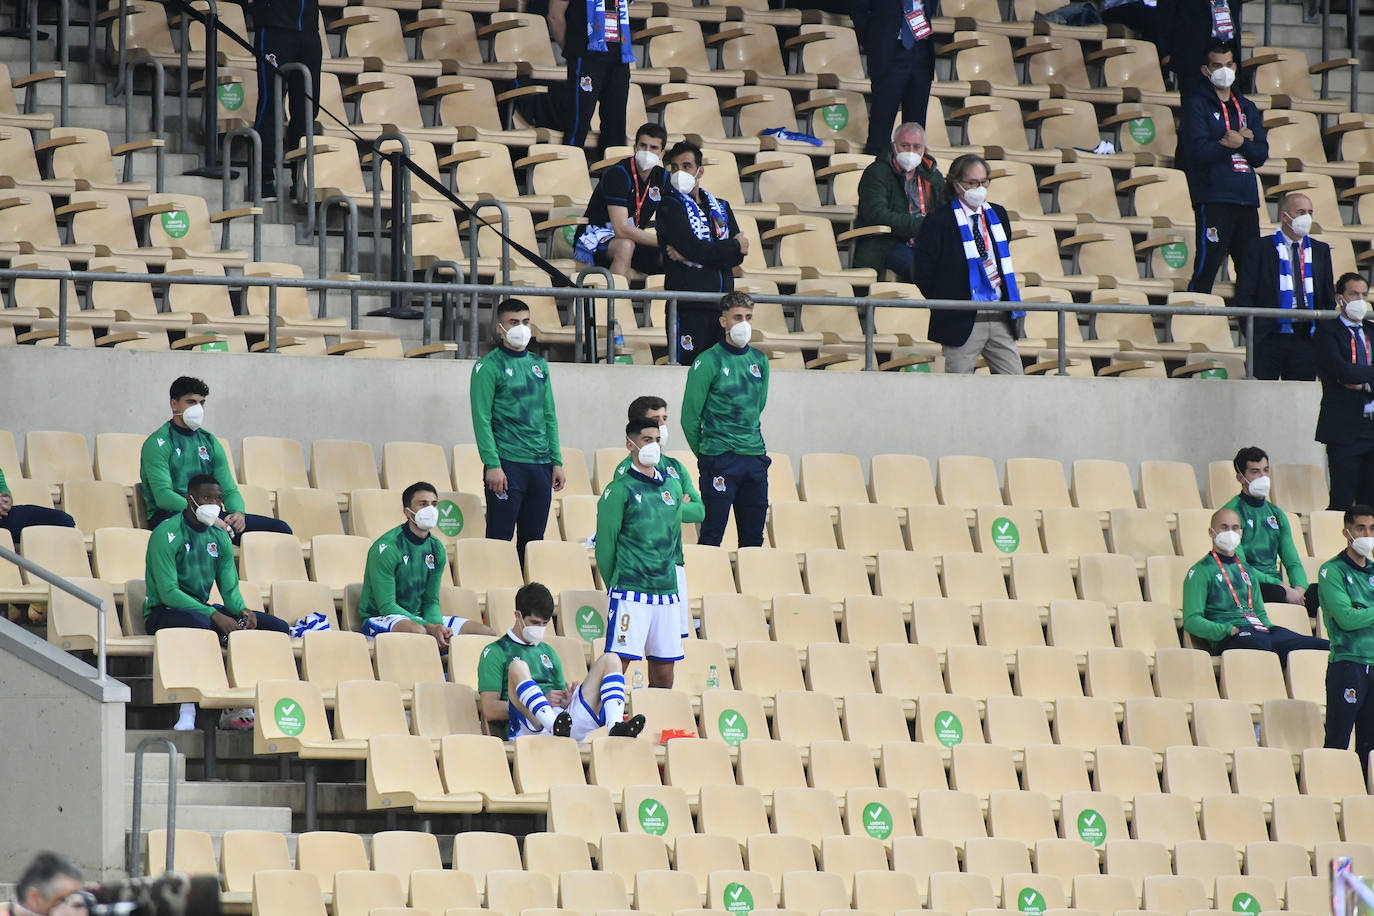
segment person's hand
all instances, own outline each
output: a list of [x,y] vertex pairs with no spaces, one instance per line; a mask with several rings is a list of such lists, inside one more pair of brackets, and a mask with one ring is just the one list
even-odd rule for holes
[[240,620],[243,621],[241,625],[243,629],[257,629],[256,612],[245,608],[242,613]]
[[549,704],[554,707],[564,709],[568,708],[569,702],[570,691],[558,690],[547,692],[546,698]]
[[500,496],[505,495],[508,484],[507,478],[504,472],[501,468],[492,468],[485,472],[485,481],[486,485],[495,495]]
[[741,254],[747,255],[749,248],[749,237],[741,235],[736,236],[740,247]]
[[555,492],[562,491],[566,482],[566,476],[563,467],[555,464],[552,469],[552,488]]
[[1362,383],[1342,383],[1342,387],[1350,390],[1359,391],[1363,390],[1366,386]]
[[665,251],[665,255],[670,259],[677,262],[682,262],[686,260],[672,245],[667,245]]
[[435,639],[440,649],[445,649],[449,647],[452,635],[452,631],[447,627],[441,624],[431,624],[424,624],[425,631]]
[[681,502],[685,504],[685,503],[689,503],[692,501],[689,494],[684,493],[681,498]]
[[1239,132],[1242,137],[1246,140],[1253,140],[1254,136],[1253,131],[1247,127],[1242,127]]
[[1242,144],[1244,139],[1240,133],[1233,130],[1229,130],[1224,133],[1220,140],[1221,145],[1229,149],[1238,149]]
[[1233,626],[1229,635],[1234,637],[1240,633],[1240,628]]
[[228,524],[230,530],[233,534],[238,535],[244,531],[246,524],[244,514],[235,512],[224,517],[224,521]]
[[225,637],[241,628],[240,627],[237,619],[221,611],[215,611],[211,617],[212,625]]
[[1305,605],[1305,589],[1288,586],[1285,587],[1286,599],[1286,603],[1294,605]]
[[6,517],[9,513],[13,505],[13,501],[12,494],[8,493],[0,494],[0,518]]

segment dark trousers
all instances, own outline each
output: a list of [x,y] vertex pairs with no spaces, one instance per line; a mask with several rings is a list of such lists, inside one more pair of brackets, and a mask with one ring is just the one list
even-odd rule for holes
[[1329,476],[1329,510],[1342,511],[1357,503],[1368,504],[1374,499],[1374,420],[1366,419],[1354,421],[1358,427],[1358,435],[1355,442],[1347,444],[1330,444],[1326,446]]
[[1329,649],[1329,642],[1325,639],[1303,635],[1282,627],[1271,627],[1267,633],[1248,629],[1241,630],[1238,634],[1225,638],[1214,646],[1215,655],[1231,649],[1250,649],[1272,651],[1279,655],[1281,664],[1285,664],[1289,652],[1300,649]]
[[[891,40],[897,45],[888,66],[870,67],[871,84],[870,123],[865,152],[870,155],[881,155],[889,146],[899,109],[904,122],[925,123],[934,72],[934,51],[932,39],[919,40],[911,50],[901,48],[899,38],[894,34]],[[870,66],[875,59],[870,49]]]
[[[194,628],[216,630],[210,616],[193,610],[163,606],[153,606],[145,616],[145,630],[150,635],[163,628]],[[276,632],[289,633],[290,627],[286,621],[263,612],[255,613],[257,628]],[[211,605],[218,611],[227,613],[223,605]]]
[[15,545],[19,545],[23,530],[28,527],[41,526],[75,527],[74,519],[68,513],[47,507],[32,505],[13,505],[6,516],[0,519],[0,529],[8,530]]
[[720,546],[732,505],[735,513],[739,547],[762,546],[764,526],[768,505],[768,470],[772,460],[766,455],[755,456],[727,453],[713,456],[699,455],[700,490],[705,508],[705,518],[700,528],[698,544]]
[[1315,353],[1313,341],[1305,323],[1294,323],[1293,334],[1271,333],[1257,339],[1254,344],[1254,368],[1253,377],[1262,380],[1288,380],[1311,381],[1316,379]]
[[1253,241],[1259,238],[1259,220],[1257,207],[1226,203],[1206,203],[1195,206],[1196,231],[1195,246],[1195,267],[1189,291],[1210,294],[1219,268],[1229,254],[1233,258],[1237,276],[1257,265],[1247,265]]
[[[288,524],[273,517],[244,513],[245,526],[243,533],[262,531],[291,534],[292,530]],[[162,522],[176,514],[166,510],[160,510],[154,514],[149,523],[149,528],[155,528]],[[233,543],[238,544],[242,534],[236,535],[231,533]]]
[[678,364],[683,365],[691,365],[695,359],[716,343],[723,339],[723,331],[719,322],[720,314],[718,310],[684,309],[680,304],[677,313],[677,328]]
[[288,96],[288,106],[284,112],[288,120],[284,143],[285,153],[295,149],[305,135],[307,122],[318,117],[322,49],[317,32],[317,23],[312,21],[303,24],[302,30],[262,29],[255,34],[255,48],[260,58],[258,64],[258,105],[254,125],[262,139],[263,171],[262,176],[265,183],[274,180],[275,170],[274,147],[276,131],[272,105],[273,70],[262,58],[272,57],[279,68],[291,63],[305,64],[311,75],[311,85],[308,99],[301,74],[293,71],[282,75],[281,81]]
[[[1260,592],[1266,606],[1272,604],[1283,604],[1288,603],[1287,595],[1283,586],[1278,583],[1260,583]],[[1304,604],[1308,611],[1310,616],[1315,616],[1317,608],[1317,587],[1314,583],[1305,588]]]
[[1374,749],[1374,702],[1369,701],[1374,694],[1374,666],[1348,661],[1333,661],[1328,663],[1326,675],[1326,688],[1327,702],[1324,747],[1345,750],[1349,745],[1352,728],[1355,734],[1355,748],[1362,768],[1367,774],[1370,754]]
[[523,566],[526,545],[530,540],[543,540],[552,498],[552,465],[524,463],[502,460],[502,467],[507,479],[507,492],[499,496],[486,486],[486,539],[516,540],[517,553]]
[[892,271],[897,274],[899,282],[911,283],[914,267],[914,248],[906,243],[905,240],[899,240],[891,246],[884,263],[884,268]]
[[595,161],[599,161],[608,147],[626,144],[626,115],[630,78],[629,65],[620,62],[619,51],[613,52],[587,52],[567,58],[567,83],[569,96],[568,123],[565,134],[567,146],[581,147],[585,145],[594,111],[600,106],[601,119],[598,144]]

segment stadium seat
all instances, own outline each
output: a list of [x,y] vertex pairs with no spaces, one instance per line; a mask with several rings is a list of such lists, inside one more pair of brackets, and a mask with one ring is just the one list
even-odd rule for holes
[[[742,851],[745,847],[749,836],[771,832],[765,812],[762,795],[756,787],[721,784],[703,784],[700,790],[700,802],[698,820],[699,833],[728,837],[734,840]],[[678,837],[679,857],[682,843],[687,837]],[[678,867],[682,868],[680,858]]]
[[[907,876],[915,883],[918,892],[916,897],[909,898],[910,902],[915,902],[924,898],[930,885],[930,876],[939,873],[955,873],[959,871],[957,859],[958,852],[951,841],[934,837],[901,837],[893,843],[893,873]],[[856,875],[856,893],[863,882]]]
[[641,911],[662,912],[676,912],[680,909],[695,909],[701,902],[696,882],[692,875],[663,869],[639,871],[635,876],[635,907]]
[[478,907],[481,897],[472,875],[448,869],[418,869],[410,874],[409,905],[415,909],[438,913],[454,907]]
[[1076,593],[1067,558],[1031,552],[1018,554],[1012,557],[1011,584],[1010,592],[1015,599],[1026,601],[1039,607],[1046,607],[1057,601],[1074,598]]
[[423,680],[415,682],[412,717],[412,726],[415,734],[436,738],[454,734],[466,734],[479,735],[483,733],[482,724],[478,716],[476,693],[471,687],[459,684]]
[[1193,714],[1194,734],[1199,745],[1218,748],[1229,753],[1240,747],[1255,747],[1255,734],[1249,711],[1245,704],[1235,701],[1209,699],[1193,700]]
[[[1142,875],[1138,872],[1134,872],[1128,876],[1143,885],[1143,905],[1150,911],[1173,914],[1185,914],[1190,912],[1207,910],[1211,895],[1209,887],[1213,882],[1190,876],[1177,876],[1166,872]],[[1153,865],[1150,858],[1140,863],[1148,869]],[[1160,845],[1151,843],[1152,848]]]
[[[1113,608],[1123,601],[1139,601],[1143,598],[1134,560],[1125,554],[1080,554],[1079,561],[1079,598],[1098,601]],[[1147,563],[1147,574],[1149,569],[1148,563],[1160,558],[1151,558]]]
[[993,744],[960,743],[953,747],[950,771],[950,789],[972,793],[984,801],[992,791],[1020,788],[1010,748]]
[[1321,709],[1313,702],[1280,698],[1267,700],[1262,704],[1260,720],[1260,736],[1265,746],[1285,748],[1296,755],[1307,749],[1323,746],[1324,738]]
[[1017,750],[1038,746],[1052,746],[1052,740],[1044,709],[1037,698],[1025,696],[988,696],[986,700],[985,716],[987,737],[992,744],[1001,745]]
[[367,805],[369,809],[408,807],[419,813],[476,813],[483,809],[483,798],[479,792],[445,793],[434,754],[432,739],[423,736],[374,734],[369,738],[367,762]]
[[[1089,791],[1091,787],[1081,751],[1073,746],[1046,743],[1025,745],[1023,770],[1025,784],[1029,791],[1041,793],[1053,798],[1059,798],[1065,792]],[[1100,750],[1096,766],[1101,767]],[[994,824],[994,834],[998,832]]]
[[452,865],[454,871],[470,875],[474,880],[478,888],[485,892],[487,873],[493,871],[523,869],[519,848],[515,837],[509,833],[473,830],[456,834],[453,843]]
[[301,914],[305,916],[325,916],[326,912],[317,880],[313,874],[288,867],[258,870],[251,873],[251,894],[253,911],[261,916],[285,916],[289,914]]
[[1164,792],[1183,796],[1196,805],[1201,805],[1204,796],[1232,791],[1225,758],[1220,750],[1210,747],[1194,747],[1190,745],[1167,747],[1164,754],[1162,787]]
[[823,503],[798,502],[776,504],[770,513],[769,528],[773,546],[801,555],[809,550],[823,548],[835,549],[837,544],[830,506]]
[[1042,525],[1046,552],[1067,557],[1076,562],[1083,554],[1095,554],[1103,552],[1106,548],[1102,529],[1096,512],[1090,509],[1050,507],[1042,511]]
[[932,910],[949,913],[953,916],[966,916],[970,912],[994,907],[996,894],[989,879],[985,875],[938,872],[931,875],[928,901]]
[[556,900],[556,889],[546,875],[521,871],[492,870],[487,873],[486,909],[511,916],[517,916],[526,911],[537,908],[553,908]]
[[288,524],[301,543],[302,548],[308,547],[315,535],[345,535],[338,509],[337,498],[333,490],[320,490],[302,487],[286,487],[277,492],[277,516]]
[[1320,748],[1309,748],[1302,751],[1300,781],[1302,794],[1325,795],[1334,799],[1358,793],[1364,784],[1362,775],[1358,767],[1358,756],[1347,750]]
[[1137,649],[1155,658],[1156,677],[1158,686],[1159,671],[1158,650],[1179,649],[1178,628],[1174,622],[1172,609],[1164,603],[1123,601],[1118,604],[1116,626],[1118,643],[1123,647]]
[[1208,841],[1227,844],[1230,848],[1230,861],[1235,862],[1239,852],[1249,845],[1266,840],[1268,835],[1264,818],[1264,803],[1258,798],[1246,795],[1225,793],[1206,796],[1202,799],[1201,824],[1203,835]]
[[301,673],[303,679],[311,682],[326,699],[333,699],[340,681],[365,680],[375,677],[368,643],[361,633],[344,631],[314,630],[306,632],[302,639]]
[[1222,653],[1219,677],[1219,686],[1222,697],[1247,703],[1254,709],[1270,699],[1287,698],[1287,691],[1277,653],[1255,650],[1229,650]]
[[917,830],[921,836],[947,839],[960,849],[964,849],[968,840],[978,837],[987,837],[987,831],[978,796],[974,793],[951,790],[930,789],[919,793],[917,811]]
[[933,505],[938,503],[927,458],[911,455],[883,454],[873,456],[870,460],[870,473],[869,494],[873,502],[901,507],[916,505]]
[[399,685],[389,681],[353,680],[339,682],[337,689],[335,729],[339,738],[364,740],[376,735],[407,735],[409,730]]
[[937,652],[933,647],[925,646],[893,644],[882,644],[877,648],[874,672],[874,683],[878,692],[902,699],[906,710],[908,703],[913,710],[916,697],[943,692],[945,687]]
[[1107,844],[1107,873],[1114,873],[1111,868],[1111,842],[1127,839],[1127,832],[1121,799],[1111,793],[1096,791],[1065,793],[1061,799],[1061,836],[1066,839],[1077,838],[1100,848],[1103,844]]
[[929,789],[948,789],[944,765],[941,760],[941,749],[933,744],[905,742],[891,742],[883,746],[880,753],[879,778],[881,787],[897,789],[906,794],[909,800],[916,800],[922,791]]
[[1117,745],[1099,745],[1096,750],[1093,788],[1097,791],[1110,793],[1122,798],[1133,798],[1138,794],[1152,794],[1161,791],[1160,779],[1156,773],[1155,755],[1150,747],[1136,744]]
[[1182,701],[1143,695],[1135,695],[1124,698],[1124,714],[1122,735],[1125,743],[1149,747],[1156,755],[1162,755],[1168,747],[1179,745],[1191,745],[1192,737],[1188,727],[1186,706]]

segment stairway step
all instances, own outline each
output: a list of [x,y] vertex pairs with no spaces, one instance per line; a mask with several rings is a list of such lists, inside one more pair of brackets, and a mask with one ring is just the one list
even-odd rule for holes
[[[283,782],[217,781],[181,781],[177,788],[178,811],[184,807],[260,807],[281,808],[304,813],[304,786],[300,781]],[[326,783],[319,786],[318,800],[321,812],[359,811],[365,808],[365,789],[361,784],[343,783]],[[167,799],[167,785],[164,779],[160,781],[145,779],[143,797],[145,811],[156,805],[164,811]],[[133,783],[131,779],[125,783],[124,799],[127,810],[132,810]]]
[[[275,831],[284,833],[290,831],[292,826],[291,808],[274,806],[216,805],[201,805],[183,804],[178,802],[176,814],[176,829],[213,830],[250,829]],[[148,829],[157,829],[165,826],[167,818],[167,805],[144,803],[141,823]],[[132,824],[132,803],[126,798],[124,805],[125,818]]]

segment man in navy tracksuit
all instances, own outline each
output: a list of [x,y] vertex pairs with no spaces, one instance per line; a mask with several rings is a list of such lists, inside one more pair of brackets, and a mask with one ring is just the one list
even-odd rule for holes
[[258,57],[258,104],[254,126],[261,136],[263,158],[262,195],[265,200],[275,197],[277,192],[274,159],[275,127],[272,105],[272,68],[294,63],[304,64],[311,73],[311,90],[307,99],[303,80],[298,72],[283,74],[283,84],[289,91],[288,121],[283,149],[288,152],[297,148],[306,131],[307,119],[312,122],[318,115],[322,47],[318,36],[319,8],[317,0],[254,0],[253,11],[255,32],[254,49]]
[[1176,161],[1187,177],[1196,220],[1195,265],[1190,291],[1210,294],[1218,270],[1228,254],[1235,260],[1236,276],[1242,275],[1259,236],[1258,186],[1254,169],[1269,157],[1266,136],[1256,105],[1233,90],[1237,65],[1230,45],[1217,39],[1210,47],[1200,77],[1208,81],[1206,88],[1186,95],[1183,102]]

